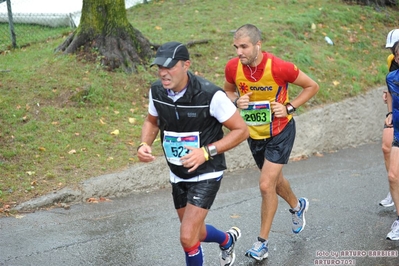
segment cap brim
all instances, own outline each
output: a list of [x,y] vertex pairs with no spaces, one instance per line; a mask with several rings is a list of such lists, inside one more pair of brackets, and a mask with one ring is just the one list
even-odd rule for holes
[[154,66],[152,65],[157,65],[168,68],[171,68],[176,65],[176,63],[180,60],[170,58],[156,57],[152,63],[151,63],[150,67]]

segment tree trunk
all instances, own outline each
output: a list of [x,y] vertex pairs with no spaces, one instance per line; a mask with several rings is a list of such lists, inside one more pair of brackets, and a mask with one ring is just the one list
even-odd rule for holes
[[145,65],[153,55],[152,51],[151,44],[143,35],[128,22],[126,13],[125,0],[83,0],[82,14],[79,26],[61,45],[56,48],[56,51],[61,51],[65,53],[77,53],[89,58],[100,58],[101,64],[109,70],[113,70],[120,67],[129,73],[133,72],[139,64]]

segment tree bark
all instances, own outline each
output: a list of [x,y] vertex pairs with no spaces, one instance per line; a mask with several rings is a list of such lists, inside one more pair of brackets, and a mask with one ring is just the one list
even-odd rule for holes
[[66,54],[73,53],[77,53],[88,58],[100,59],[100,63],[109,70],[113,70],[117,68],[122,67],[126,72],[130,73],[135,71],[138,65],[146,65],[153,54],[153,50],[151,44],[148,39],[144,37],[140,31],[136,29],[128,22],[126,13],[125,0],[83,0],[82,14],[79,26],[63,43],[56,48],[56,51],[61,51]]

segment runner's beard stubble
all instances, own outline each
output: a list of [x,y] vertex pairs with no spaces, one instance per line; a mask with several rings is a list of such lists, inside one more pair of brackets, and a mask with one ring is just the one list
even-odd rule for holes
[[251,59],[251,57],[240,57],[240,60],[243,65],[247,65],[248,66],[253,67],[257,66],[255,64],[257,60],[259,53],[259,45],[256,53],[256,56],[255,57]]

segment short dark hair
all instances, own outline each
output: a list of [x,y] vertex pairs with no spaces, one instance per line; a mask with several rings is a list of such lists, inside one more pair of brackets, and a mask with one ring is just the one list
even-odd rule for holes
[[399,41],[396,41],[391,48],[392,53],[395,55],[399,52]]
[[252,44],[255,44],[262,39],[261,36],[261,32],[255,25],[251,24],[245,24],[240,27],[235,31],[234,38],[236,39],[244,37],[249,37]]

